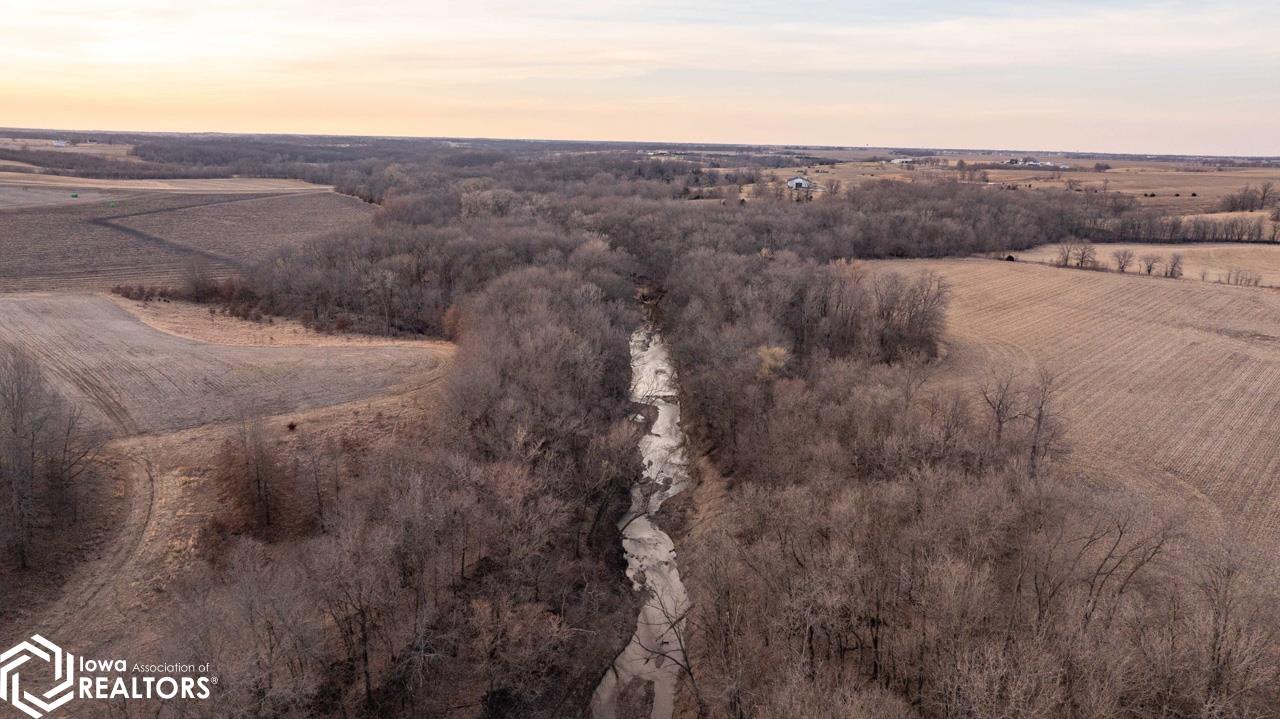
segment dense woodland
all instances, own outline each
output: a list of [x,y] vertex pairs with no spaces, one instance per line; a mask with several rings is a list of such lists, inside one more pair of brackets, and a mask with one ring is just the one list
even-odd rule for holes
[[[244,309],[295,317],[317,328],[439,335],[459,342],[442,405],[409,443],[391,452],[318,445],[296,457],[276,456],[249,418],[226,450],[226,481],[244,488],[241,515],[213,533],[207,563],[183,588],[191,611],[169,632],[235,671],[211,715],[270,716],[577,716],[632,627],[636,599],[625,581],[616,525],[639,467],[628,401],[628,335],[641,323],[636,286],[660,298],[655,313],[672,344],[697,451],[728,489],[718,525],[676,539],[686,583],[694,594],[686,706],[710,717],[1260,717],[1280,706],[1274,573],[1235,538],[1214,536],[1164,505],[1070,470],[1051,375],[1019,376],[996,366],[978,392],[942,388],[931,376],[946,317],[947,290],[940,278],[868,270],[858,259],[999,253],[1054,241],[1148,239],[1172,226],[1119,195],[1019,191],[955,182],[880,182],[799,195],[766,183],[774,157],[656,157],[616,148],[452,147],[432,145],[370,157],[299,153],[279,161],[382,206],[372,227],[280,252],[233,283],[198,290]],[[235,164],[264,162],[261,145],[214,144],[138,148],[148,161]]]

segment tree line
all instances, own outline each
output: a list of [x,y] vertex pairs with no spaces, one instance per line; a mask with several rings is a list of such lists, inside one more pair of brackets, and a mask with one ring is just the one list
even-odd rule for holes
[[20,574],[40,564],[61,534],[70,534],[80,522],[85,493],[81,487],[97,469],[97,461],[101,439],[85,419],[80,408],[67,400],[55,389],[37,357],[28,350],[12,344],[0,343],[0,552],[0,574]]

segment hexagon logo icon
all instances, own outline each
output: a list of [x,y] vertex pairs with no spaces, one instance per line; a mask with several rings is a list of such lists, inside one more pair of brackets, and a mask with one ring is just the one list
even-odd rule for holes
[[[74,657],[40,635],[34,635],[0,655],[0,701],[6,701],[33,719],[40,719],[70,701],[74,695]],[[38,659],[48,664],[53,671],[55,686],[43,692],[34,693],[25,687],[19,668],[34,659]]]

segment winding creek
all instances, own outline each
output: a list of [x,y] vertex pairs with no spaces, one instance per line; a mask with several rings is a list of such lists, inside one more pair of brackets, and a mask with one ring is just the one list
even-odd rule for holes
[[644,466],[642,476],[631,489],[631,507],[620,523],[628,567],[626,572],[635,589],[647,595],[630,641],[598,685],[591,700],[591,709],[594,719],[613,719],[617,715],[619,693],[636,679],[653,685],[652,719],[671,719],[677,683],[685,661],[682,631],[689,601],[678,571],[673,540],[657,526],[655,515],[665,501],[690,486],[687,454],[681,426],[676,377],[667,346],[655,326],[648,325],[636,331],[631,338],[632,400],[657,409],[656,420],[638,443]]

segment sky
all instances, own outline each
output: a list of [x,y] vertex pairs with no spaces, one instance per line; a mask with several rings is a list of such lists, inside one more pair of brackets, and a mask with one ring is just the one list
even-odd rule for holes
[[0,126],[108,130],[253,132],[1061,150],[1110,152],[1280,155],[1280,2],[987,1],[897,0],[726,2],[722,0],[637,2],[614,0],[383,0],[230,0],[180,3],[173,0],[0,0]]

